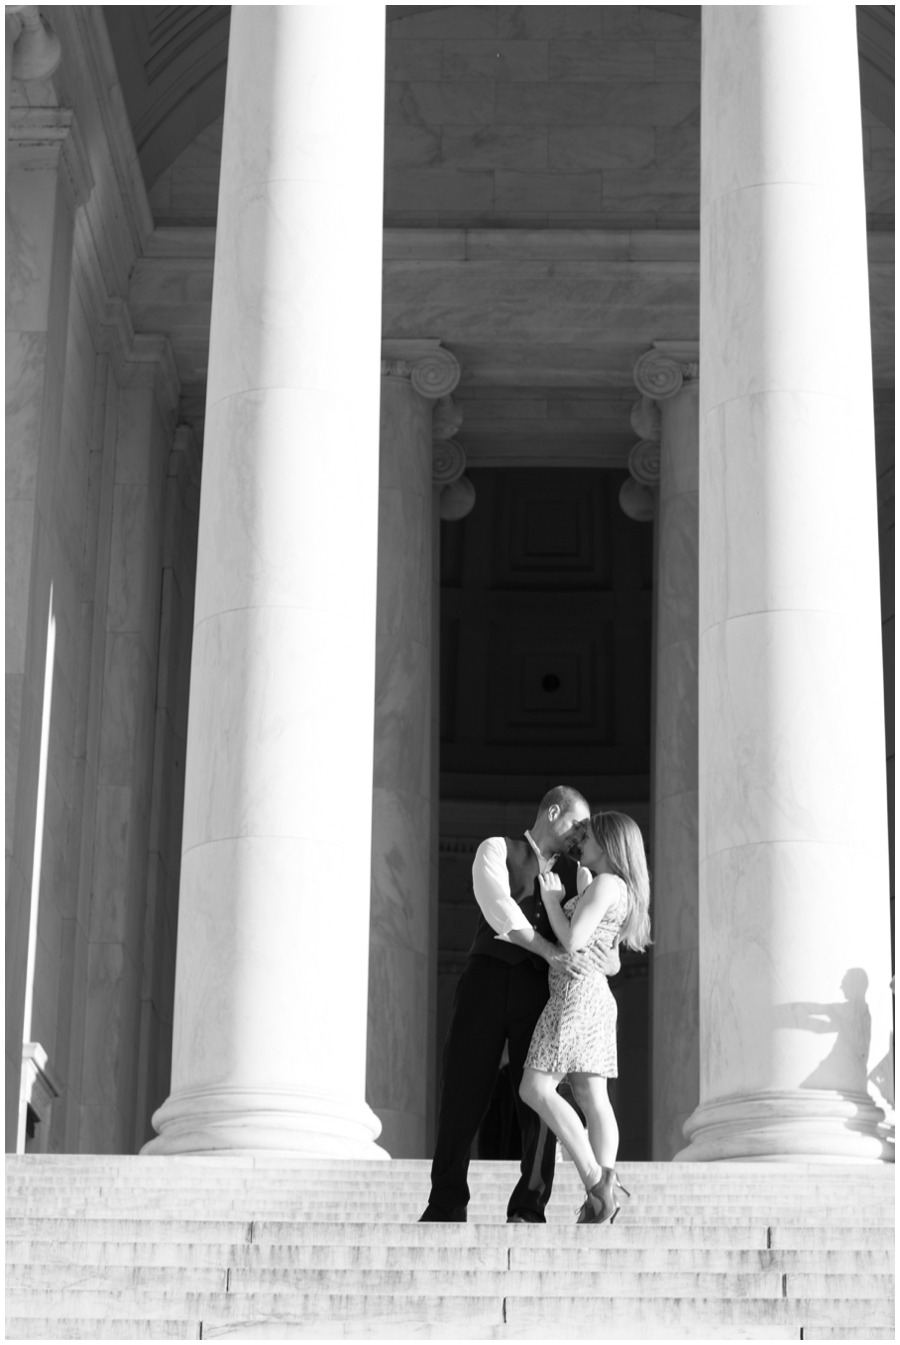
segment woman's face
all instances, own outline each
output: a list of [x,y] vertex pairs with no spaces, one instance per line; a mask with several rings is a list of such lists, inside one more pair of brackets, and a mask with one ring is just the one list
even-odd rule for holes
[[585,832],[581,847],[581,863],[592,871],[596,872],[604,856],[604,851],[597,842],[590,824],[585,827]]

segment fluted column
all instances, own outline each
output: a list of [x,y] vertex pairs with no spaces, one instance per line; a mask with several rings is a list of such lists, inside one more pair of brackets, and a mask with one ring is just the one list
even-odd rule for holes
[[633,410],[632,425],[643,436],[631,453],[632,475],[648,485],[658,480],[655,598],[655,691],[652,847],[653,894],[653,932],[651,988],[652,1035],[651,1066],[652,1155],[655,1160],[668,1161],[683,1145],[682,1127],[699,1101],[699,1005],[697,780],[698,420],[697,343],[658,342],[635,365],[635,382],[643,397]]
[[384,18],[382,8],[356,9],[350,25],[340,10],[317,6],[236,6],[232,11],[212,314],[187,753],[171,1095],[153,1119],[160,1136],[145,1153],[268,1152],[383,1157],[373,1141],[381,1127],[365,1101],[378,491],[380,299]]
[[382,349],[381,420],[372,855],[372,886],[367,1067],[367,1098],[382,1123],[381,1145],[394,1157],[426,1157],[430,1007],[432,896],[432,815],[436,807],[432,756],[433,664],[437,654],[433,631],[434,464],[461,452],[452,437],[462,418],[449,396],[461,376],[456,358],[436,341],[385,342]]
[[[886,816],[876,508],[864,195],[854,9],[849,7],[705,6],[702,78],[699,751],[701,1100],[686,1128],[684,1159],[742,1158],[880,1160],[891,1154],[869,1091],[869,1075],[888,1050],[891,1028]],[[839,344],[822,343],[839,313]],[[853,448],[853,478],[846,471],[848,444]]]

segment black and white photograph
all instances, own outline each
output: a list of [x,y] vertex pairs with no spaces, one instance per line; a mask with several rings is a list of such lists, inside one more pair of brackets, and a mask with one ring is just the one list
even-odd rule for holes
[[380,5],[6,6],[6,1340],[894,1340],[894,254],[894,5]]

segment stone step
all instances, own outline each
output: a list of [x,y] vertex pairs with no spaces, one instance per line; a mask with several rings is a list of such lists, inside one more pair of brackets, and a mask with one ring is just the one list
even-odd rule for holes
[[635,1193],[614,1226],[578,1227],[573,1220],[583,1195],[572,1164],[560,1164],[547,1225],[506,1225],[504,1208],[518,1176],[518,1163],[472,1164],[470,1223],[418,1224],[429,1186],[430,1163],[414,1160],[395,1164],[260,1160],[34,1159],[7,1161],[7,1337],[39,1339],[717,1339],[882,1339],[893,1335],[893,1171],[868,1165],[621,1165],[621,1178]]
[[647,1324],[659,1321],[672,1325],[684,1320],[722,1325],[738,1322],[750,1325],[803,1325],[807,1319],[828,1324],[883,1327],[893,1325],[892,1299],[775,1297],[668,1297],[659,1295],[575,1297],[565,1295],[473,1293],[440,1296],[391,1293],[358,1294],[237,1292],[171,1294],[153,1289],[121,1290],[42,1289],[39,1295],[9,1288],[5,1296],[8,1317],[148,1318],[202,1322],[204,1339],[214,1324],[260,1323],[267,1321],[328,1322],[375,1318],[435,1323],[567,1323]]
[[199,1321],[183,1320],[162,1320],[158,1318],[139,1319],[135,1317],[90,1319],[58,1317],[16,1317],[6,1314],[5,1339],[10,1340],[34,1339],[55,1341],[64,1340],[197,1340],[202,1338],[202,1326]]
[[[226,1210],[213,1208],[197,1211],[205,1222],[253,1225],[252,1240],[289,1240],[298,1226],[309,1224],[341,1224],[351,1218],[354,1223],[412,1225],[418,1223],[418,1209],[404,1208],[335,1205],[317,1208],[298,1206],[289,1211],[268,1211],[255,1207]],[[677,1233],[701,1223],[707,1228],[721,1230],[736,1223],[749,1227],[800,1229],[829,1225],[836,1227],[849,1226],[849,1221],[860,1217],[859,1211],[774,1210],[740,1208],[731,1214],[685,1209],[667,1212],[633,1208],[624,1210],[617,1218],[615,1228],[670,1228]],[[107,1210],[58,1210],[52,1215],[74,1225],[127,1224],[149,1219],[159,1222],[178,1224],[191,1222],[189,1208],[169,1209],[150,1206],[143,1211],[139,1207]],[[556,1231],[575,1226],[578,1206],[574,1204],[547,1211],[547,1226]],[[506,1228],[506,1212],[492,1213],[477,1209],[469,1211],[468,1226],[488,1225]],[[893,1220],[886,1215],[869,1214],[866,1224],[867,1228],[893,1230]],[[46,1211],[25,1206],[20,1215],[33,1223],[51,1217]],[[90,1235],[96,1240],[100,1233]]]
[[[121,1242],[58,1243],[49,1241],[9,1242],[6,1251],[6,1266],[75,1267],[134,1266],[284,1269],[298,1271],[325,1269],[402,1270],[566,1270],[572,1268],[573,1249],[560,1247],[460,1246],[311,1245]],[[641,1248],[640,1268],[645,1271],[694,1271],[744,1273],[765,1271],[843,1274],[869,1273],[890,1274],[895,1266],[892,1246],[880,1250],[760,1249],[670,1246]],[[582,1244],[577,1250],[577,1269],[591,1272],[635,1269],[635,1248]]]
[[[49,1195],[36,1198],[28,1194],[14,1201],[22,1213],[51,1213],[67,1217],[88,1217],[111,1211],[139,1214],[156,1208],[169,1213],[196,1211],[199,1205],[210,1216],[238,1211],[264,1212],[271,1217],[291,1217],[299,1212],[341,1216],[356,1211],[374,1219],[394,1212],[416,1219],[425,1206],[425,1198],[414,1200],[348,1192],[346,1200],[338,1197],[315,1197],[300,1192],[293,1198],[270,1200],[252,1193],[239,1197],[181,1198],[175,1195],[116,1193],[75,1201],[58,1192],[55,1200]],[[778,1198],[713,1202],[697,1199],[665,1200],[634,1192],[631,1201],[619,1193],[623,1211],[640,1210],[650,1218],[706,1215],[717,1218],[761,1217],[770,1212],[816,1216],[831,1214],[836,1218],[846,1218],[857,1212],[867,1220],[893,1219],[890,1203],[863,1203],[856,1201],[790,1201]],[[584,1198],[584,1189],[569,1193],[555,1192],[547,1210],[547,1217],[578,1209]],[[501,1201],[492,1201],[481,1195],[473,1196],[468,1213],[505,1217],[509,1192]]]
[[12,1265],[6,1269],[6,1292],[24,1290],[103,1291],[157,1290],[173,1297],[195,1293],[272,1293],[290,1301],[298,1291],[346,1296],[412,1295],[424,1298],[471,1294],[574,1296],[584,1298],[632,1297],[775,1298],[787,1297],[884,1299],[893,1295],[892,1274],[851,1274],[791,1273],[770,1270],[745,1272],[615,1270],[605,1267],[601,1276],[594,1268],[582,1270],[572,1266],[548,1270],[356,1269],[312,1269],[298,1273],[296,1269],[120,1266],[86,1268],[82,1266]]
[[[6,1171],[27,1170],[42,1173],[56,1167],[70,1174],[101,1169],[172,1169],[201,1172],[219,1169],[264,1171],[274,1169],[278,1171],[299,1170],[326,1172],[378,1170],[399,1173],[430,1171],[431,1161],[427,1158],[399,1158],[387,1160],[293,1156],[278,1154],[249,1156],[232,1154],[169,1156],[82,1154],[6,1155]],[[789,1160],[727,1161],[708,1163],[672,1163],[661,1161],[637,1161],[621,1159],[619,1170],[696,1175],[715,1183],[719,1174],[777,1174],[779,1178],[795,1173],[805,1177],[840,1172],[853,1173],[878,1179],[893,1180],[893,1164],[862,1162]],[[473,1159],[469,1170],[476,1174],[518,1171],[518,1160],[492,1160]]]
[[563,1247],[582,1248],[586,1245],[645,1247],[704,1246],[747,1248],[892,1248],[895,1234],[891,1227],[847,1224],[799,1226],[786,1223],[771,1225],[761,1221],[717,1225],[627,1222],[620,1218],[613,1226],[517,1225],[483,1223],[449,1224],[208,1220],[106,1219],[24,1219],[13,1216],[6,1219],[6,1238],[60,1242],[105,1241],[130,1242],[150,1240],[223,1244],[266,1243],[297,1245],[493,1246]]
[[[230,1188],[263,1189],[276,1192],[286,1186],[328,1189],[357,1185],[361,1182],[381,1188],[418,1190],[429,1185],[430,1170],[394,1173],[389,1165],[377,1163],[362,1171],[349,1167],[327,1172],[289,1168],[283,1172],[236,1170],[205,1170],[199,1174],[174,1168],[160,1160],[160,1166],[66,1175],[66,1186],[71,1189],[122,1186],[130,1189],[165,1188],[184,1190]],[[764,1169],[732,1175],[727,1166],[716,1173],[717,1181],[693,1166],[680,1170],[673,1165],[670,1179],[661,1171],[630,1170],[622,1164],[617,1170],[627,1186],[629,1178],[649,1189],[712,1192],[781,1188],[791,1191],[825,1191],[845,1188],[870,1192],[893,1190],[894,1184],[891,1167],[886,1168],[887,1176],[870,1174],[867,1169],[843,1170],[812,1176],[796,1173],[786,1175]],[[52,1189],[58,1185],[53,1169],[33,1171],[17,1168],[7,1171],[6,1189]],[[511,1165],[507,1171],[470,1172],[470,1186],[479,1189],[503,1189],[518,1179],[518,1165]],[[557,1164],[556,1181],[578,1185],[578,1174],[572,1163]]]
[[[123,1319],[7,1319],[7,1339],[174,1340],[192,1339],[279,1340],[363,1340],[367,1339],[410,1340],[585,1340],[585,1332],[577,1325],[478,1324],[386,1323],[366,1319],[337,1322],[240,1324],[236,1327],[207,1325],[205,1332],[200,1322]],[[648,1325],[591,1323],[590,1340],[666,1339],[731,1340],[894,1340],[894,1327],[777,1326],[727,1325],[684,1320],[675,1326],[657,1322],[648,1333]]]
[[591,1322],[587,1333],[582,1326],[560,1322],[550,1325],[514,1323],[491,1325],[405,1323],[385,1324],[371,1320],[316,1324],[312,1326],[293,1323],[271,1323],[236,1327],[208,1325],[203,1338],[252,1340],[265,1339],[365,1340],[369,1339],[506,1340],[630,1340],[634,1339],[767,1340],[871,1340],[894,1339],[894,1327],[844,1327],[784,1325],[758,1326],[736,1323],[724,1326],[704,1321],[693,1322],[684,1318],[675,1326],[659,1321],[642,1324]]

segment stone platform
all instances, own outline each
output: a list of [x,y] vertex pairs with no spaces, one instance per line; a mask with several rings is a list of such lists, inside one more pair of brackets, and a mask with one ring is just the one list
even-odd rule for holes
[[517,1165],[476,1161],[470,1170],[473,1196],[467,1225],[417,1224],[427,1196],[429,1163],[409,1160],[381,1163],[245,1158],[182,1159],[67,1155],[7,1157],[6,1339],[346,1339],[893,1339],[894,1168],[803,1163],[621,1164],[620,1178],[633,1195],[613,1226],[578,1227],[573,1220],[582,1196],[572,1164],[560,1163],[546,1227],[505,1224],[505,1206]]

